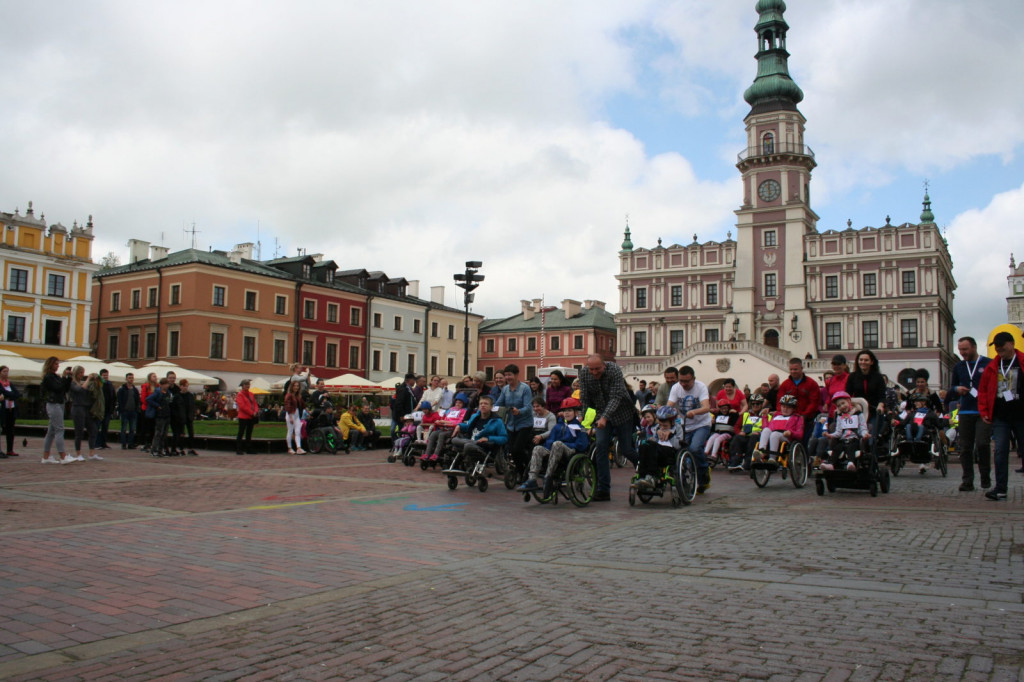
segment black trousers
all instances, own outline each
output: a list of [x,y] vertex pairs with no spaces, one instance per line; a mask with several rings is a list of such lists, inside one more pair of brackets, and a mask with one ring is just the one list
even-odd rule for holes
[[958,440],[962,470],[962,482],[973,484],[974,478],[974,468],[976,463],[981,479],[991,479],[991,452],[992,426],[985,423],[978,414],[959,415],[958,432]]
[[236,452],[243,452],[250,447],[253,429],[256,423],[254,419],[238,419],[238,429],[236,439]]

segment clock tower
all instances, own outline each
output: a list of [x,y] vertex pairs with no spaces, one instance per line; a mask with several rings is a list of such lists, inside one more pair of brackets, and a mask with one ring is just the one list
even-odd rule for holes
[[755,27],[758,42],[756,79],[743,95],[752,108],[744,120],[747,138],[746,148],[738,156],[737,167],[743,178],[743,202],[737,212],[737,258],[733,302],[733,311],[739,324],[739,337],[781,348],[798,357],[817,352],[807,296],[804,266],[804,234],[816,233],[817,216],[810,207],[810,173],[816,165],[812,150],[804,144],[805,119],[796,106],[803,98],[803,93],[789,75],[786,39],[789,27],[783,17],[786,7],[784,0],[759,0],[756,6],[759,19]]

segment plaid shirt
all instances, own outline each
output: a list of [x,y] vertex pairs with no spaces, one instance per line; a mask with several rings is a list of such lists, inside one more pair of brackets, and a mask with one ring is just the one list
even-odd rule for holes
[[580,399],[584,411],[588,408],[594,408],[598,419],[603,417],[612,425],[620,425],[634,422],[636,411],[633,405],[635,398],[626,386],[621,369],[614,362],[605,362],[605,370],[599,379],[594,377],[585,367],[580,376]]

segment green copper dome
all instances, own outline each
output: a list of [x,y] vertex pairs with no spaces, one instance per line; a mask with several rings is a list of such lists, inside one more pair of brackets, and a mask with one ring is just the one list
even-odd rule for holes
[[788,53],[786,49],[786,34],[789,27],[783,16],[786,6],[784,0],[759,0],[755,7],[760,17],[754,29],[758,35],[759,47],[756,57],[758,62],[758,72],[753,84],[745,91],[744,98],[754,110],[796,109],[796,104],[802,101],[804,94],[790,76],[788,70]]
[[922,224],[934,224],[935,220],[934,215],[931,209],[931,202],[927,191],[924,196],[923,209],[920,219]]
[[624,240],[621,246],[621,251],[632,251],[633,247],[633,244],[631,240],[631,235],[629,227],[627,226],[624,233]]

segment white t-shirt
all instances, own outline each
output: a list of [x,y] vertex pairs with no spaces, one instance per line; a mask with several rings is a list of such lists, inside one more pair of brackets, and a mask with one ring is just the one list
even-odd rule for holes
[[[700,409],[702,401],[710,401],[709,392],[706,385],[696,379],[691,389],[683,390],[681,382],[674,383],[669,396],[669,402],[675,405],[682,415],[692,410]],[[685,421],[685,431],[690,432],[702,427],[711,425],[712,421],[711,411]]]

